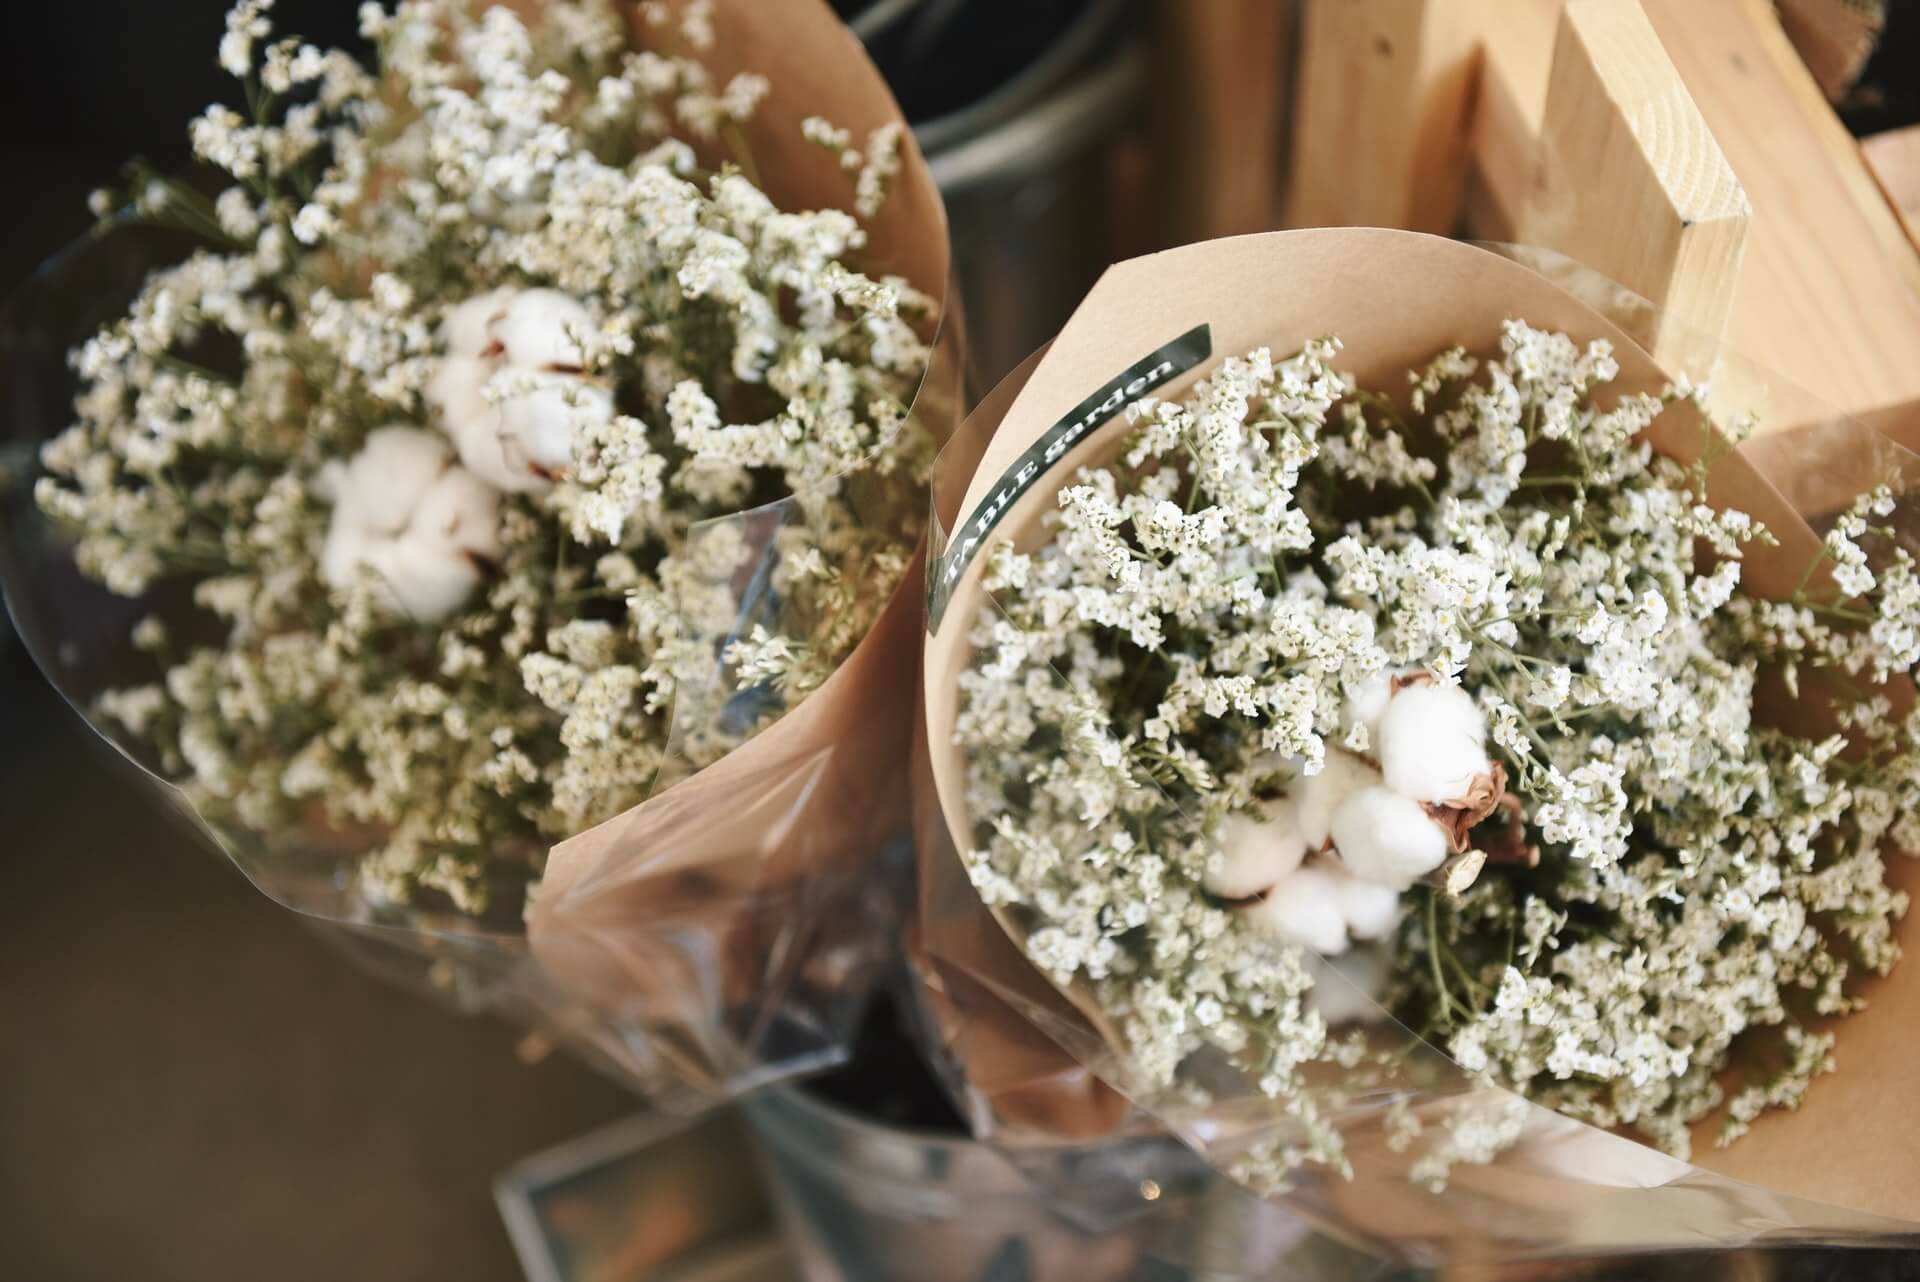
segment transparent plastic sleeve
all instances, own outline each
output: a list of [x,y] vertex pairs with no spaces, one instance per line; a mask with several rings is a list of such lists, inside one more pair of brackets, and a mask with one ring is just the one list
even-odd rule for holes
[[[158,675],[130,636],[138,620],[158,615],[174,634],[218,642],[218,631],[194,609],[192,582],[163,581],[136,599],[113,594],[76,568],[70,539],[35,507],[40,447],[70,423],[76,384],[67,353],[124,310],[151,270],[177,262],[196,247],[188,238],[130,223],[82,241],[45,267],[10,304],[0,336],[0,385],[5,395],[4,514],[0,575],[18,632],[64,697],[161,797],[271,898],[331,928],[377,973],[531,1024],[665,1102],[683,1092],[728,1093],[840,1058],[904,897],[906,765],[918,649],[919,548],[925,519],[925,465],[963,415],[964,334],[950,279],[944,206],[896,102],[859,44],[824,2],[711,4],[712,46],[699,54],[718,86],[744,71],[765,77],[765,97],[712,160],[750,156],[754,180],[780,210],[852,209],[856,180],[841,156],[811,140],[801,122],[819,116],[863,146],[876,130],[895,132],[898,160],[850,264],[876,281],[896,278],[931,301],[917,327],[928,356],[907,408],[871,458],[892,459],[823,480],[778,502],[695,525],[686,538],[703,617],[683,621],[688,640],[660,768],[644,803],[553,849],[523,916],[518,888],[489,916],[391,901],[368,892],[355,863],[381,836],[324,820],[267,832],[203,816],[99,707],[102,694]],[[818,552],[842,578],[840,663],[811,686],[774,693],[773,679],[741,668],[732,647],[762,628],[794,624],[796,594],[783,589],[783,560]],[[836,557],[824,514],[832,497],[863,527],[862,558]],[[514,850],[512,861],[538,864],[542,850]],[[643,40],[649,17],[631,9]]]
[[[1144,1062],[1084,978],[1058,984],[1028,956],[1031,913],[988,906],[965,865],[987,821],[1018,832],[1024,818],[1018,795],[981,793],[956,734],[964,710],[960,679],[980,636],[1015,625],[985,585],[987,549],[999,539],[1028,552],[1051,538],[1045,518],[1081,468],[1112,466],[1138,430],[1121,410],[1144,394],[1175,401],[1225,359],[1265,347],[1277,355],[1329,334],[1343,342],[1334,364],[1367,388],[1389,387],[1445,349],[1496,350],[1509,317],[1586,342],[1609,339],[1620,367],[1609,393],[1660,392],[1677,374],[1726,376],[1739,358],[1704,343],[1686,345],[1704,368],[1664,370],[1635,341],[1655,309],[1573,264],[1535,252],[1376,229],[1327,229],[1242,237],[1169,251],[1112,267],[1052,343],[1013,373],[978,406],[936,469],[922,735],[916,750],[915,816],[922,899],[910,950],[928,1040],[975,1130],[1018,1150],[1164,1127],[1210,1163],[1353,1243],[1412,1261],[1453,1263],[1787,1241],[1885,1241],[1915,1235],[1920,1209],[1915,1122],[1896,1103],[1913,1084],[1904,1046],[1920,991],[1911,962],[1858,984],[1866,1008],[1831,1022],[1838,1070],[1816,1081],[1797,1111],[1763,1115],[1744,1139],[1722,1149],[1697,1125],[1692,1163],[1557,1113],[1466,1071],[1433,1042],[1395,1021],[1337,960],[1305,954],[1328,1026],[1353,1037],[1353,1069],[1315,1060],[1284,1094],[1265,1089],[1228,1053],[1193,1052],[1171,1079]],[[1897,496],[1893,526],[1903,530],[1920,460],[1876,426],[1832,417],[1794,419],[1708,460],[1708,502],[1753,515],[1779,542],[1745,550],[1742,592],[1782,600],[1806,586],[1823,529],[1858,496],[1884,484]],[[1692,464],[1707,441],[1697,409],[1674,401],[1645,434],[1655,452]],[[1830,722],[1817,689],[1755,712],[1810,731]],[[1292,1163],[1283,1184],[1268,1181],[1266,1157],[1322,1147],[1331,1135],[1339,1151],[1327,1160]],[[1747,398],[1779,385],[1750,368],[1728,382]],[[1887,878],[1896,888],[1915,884],[1913,861],[1887,853]],[[1708,401],[1720,421],[1778,402],[1733,401]],[[1052,668],[1024,679],[1064,689],[1068,681]],[[1909,950],[1920,927],[1910,915],[1896,929]],[[1885,687],[1896,705],[1911,697],[1905,677]],[[1086,850],[1059,849],[1066,861],[1097,854],[1089,831]],[[1416,953],[1425,935],[1418,925],[1399,938]]]

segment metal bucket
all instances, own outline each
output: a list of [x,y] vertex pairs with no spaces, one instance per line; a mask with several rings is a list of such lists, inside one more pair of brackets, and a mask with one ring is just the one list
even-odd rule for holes
[[[963,108],[915,124],[915,132],[947,204],[959,290],[966,309],[975,388],[987,389],[1056,332],[1107,264],[1145,248],[1137,213],[1138,178],[1144,173],[1144,114],[1149,71],[1134,4],[1128,0],[1092,0],[1041,54],[1008,80]],[[877,0],[850,20],[854,31],[872,46],[913,14],[980,0]]]

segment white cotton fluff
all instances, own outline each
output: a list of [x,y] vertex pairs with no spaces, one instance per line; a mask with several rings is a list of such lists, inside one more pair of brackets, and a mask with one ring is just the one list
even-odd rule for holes
[[487,352],[494,341],[491,331],[494,322],[504,319],[512,290],[498,289],[466,300],[449,310],[441,323],[441,338],[450,356],[478,359]]
[[1360,789],[1380,782],[1380,774],[1359,757],[1342,751],[1330,750],[1321,771],[1312,775],[1304,775],[1295,783],[1292,794],[1297,804],[1300,831],[1310,849],[1321,849],[1330,834],[1333,813],[1345,799]]
[[481,562],[500,556],[498,492],[455,462],[445,439],[434,433],[410,427],[385,427],[372,432],[361,452],[346,464],[328,468],[327,483],[335,502],[321,559],[321,576],[330,586],[345,590],[364,574],[371,574],[386,608],[421,622],[439,622],[464,604],[481,581]]
[[[501,290],[467,300],[447,312],[440,331],[447,350],[427,384],[426,396],[440,427],[454,442],[463,465],[495,487],[510,492],[544,491],[573,461],[573,442],[581,431],[610,421],[614,411],[610,392],[577,374],[586,357],[576,337],[591,325],[591,314],[575,299],[551,289]],[[510,389],[488,385],[513,370],[542,376],[539,386],[502,395]]]
[[578,372],[585,363],[585,353],[576,336],[588,333],[594,327],[589,311],[574,298],[553,289],[537,288],[513,294],[499,316],[488,325],[488,334],[501,345],[504,360],[516,368]]
[[1376,1022],[1387,1018],[1379,1003],[1392,973],[1392,960],[1385,948],[1362,947],[1352,949],[1331,959],[1309,958],[1306,966],[1314,981],[1308,996],[1310,1007],[1320,1013],[1329,1028],[1357,1022]]
[[1346,719],[1349,724],[1360,724],[1367,727],[1370,742],[1376,742],[1380,719],[1392,695],[1392,684],[1395,673],[1383,671],[1349,691],[1346,709]]
[[1400,916],[1400,895],[1394,888],[1360,878],[1340,864],[1327,865],[1330,872],[1337,874],[1335,880],[1340,905],[1350,935],[1357,940],[1380,940],[1390,935],[1398,924]]
[[1375,747],[1387,785],[1413,801],[1446,802],[1465,797],[1475,778],[1492,770],[1486,749],[1487,721],[1470,695],[1458,685],[1434,682],[1407,685],[1391,698],[1380,718]]
[[566,467],[572,461],[572,441],[581,427],[603,425],[614,415],[611,395],[601,387],[582,381],[573,381],[566,387],[547,385],[505,400],[499,405],[500,429],[509,460],[520,463],[523,471],[552,473]]
[[1347,869],[1359,878],[1396,891],[1404,890],[1444,862],[1449,852],[1447,835],[1418,802],[1381,784],[1361,789],[1347,798],[1334,813],[1331,828],[1332,841]]
[[1321,954],[1338,954],[1349,946],[1348,928],[1335,875],[1322,866],[1304,866],[1295,871],[1258,902],[1239,910],[1247,924],[1257,930]]
[[1264,819],[1237,814],[1228,817],[1222,827],[1221,849],[1202,880],[1207,892],[1225,899],[1241,900],[1268,890],[1298,869],[1306,853],[1306,842],[1300,834],[1295,806],[1289,798],[1267,806]]
[[409,426],[389,425],[370,431],[360,451],[344,464],[336,460],[323,469],[323,487],[333,503],[336,526],[344,518],[354,529],[395,535],[406,527],[420,496],[452,462],[447,442],[437,434]]

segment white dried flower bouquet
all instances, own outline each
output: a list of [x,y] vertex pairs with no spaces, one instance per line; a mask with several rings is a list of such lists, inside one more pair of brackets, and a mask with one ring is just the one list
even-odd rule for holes
[[[154,684],[111,692],[102,706],[213,822],[261,834],[347,835],[370,848],[359,871],[378,902],[402,902],[426,886],[466,911],[513,910],[550,844],[641,802],[666,753],[668,711],[683,680],[731,664],[755,698],[686,742],[695,767],[715,758],[815,687],[864,635],[908,562],[919,528],[931,441],[907,414],[926,364],[935,302],[898,279],[862,275],[863,224],[849,212],[781,210],[755,183],[739,129],[769,87],[757,74],[714,83],[699,56],[714,36],[705,4],[640,6],[639,39],[612,0],[563,0],[517,9],[453,0],[363,7],[379,68],[271,34],[267,0],[243,0],[231,14],[219,57],[244,84],[252,118],[216,105],[192,124],[194,151],[234,180],[214,198],[138,169],[128,197],[140,216],[199,234],[209,246],[151,277],[126,314],[76,352],[78,423],[45,447],[39,504],[75,532],[81,568],[128,596],[184,575],[225,635],[193,646],[153,621],[139,631],[164,671]],[[744,531],[728,524],[690,540],[697,523],[790,496],[772,573],[780,621],[726,650]],[[860,150],[825,122],[794,122],[793,148],[832,144],[864,213],[874,212],[898,166],[899,127],[881,128]]]
[[[1410,414],[1336,370],[1337,343],[1227,359],[1181,403],[1143,401],[1125,459],[1075,476],[1032,551],[994,545],[957,724],[978,846],[966,856],[973,883],[1054,981],[1083,988],[1113,1020],[1140,1086],[1208,1095],[1185,1067],[1224,1052],[1267,1097],[1296,1102],[1305,1137],[1258,1152],[1245,1174],[1268,1179],[1307,1159],[1341,1165],[1341,1140],[1307,1088],[1316,1061],[1357,1064],[1358,1044],[1328,1026],[1373,1010],[1356,985],[1472,1073],[1599,1126],[1625,1126],[1682,1155],[1691,1125],[1723,1103],[1720,1074],[1738,1060],[1746,1083],[1726,1104],[1724,1142],[1767,1106],[1791,1105],[1828,1063],[1832,1039],[1810,1020],[1851,1009],[1847,977],[1894,963],[1893,922],[1907,905],[1883,880],[1882,847],[1920,848],[1920,762],[1912,714],[1896,713],[1882,684],[1920,659],[1920,584],[1912,555],[1889,536],[1889,494],[1868,493],[1838,522],[1793,600],[1765,601],[1741,593],[1742,550],[1772,537],[1744,516],[1704,501],[1706,468],[1656,456],[1637,436],[1689,390],[1618,396],[1611,351],[1508,321],[1499,353],[1446,352],[1411,375]],[[1772,671],[1831,711],[1837,732],[1816,742],[1757,717],[1755,688]],[[1419,1176],[1498,1147],[1497,1127],[1437,1146]]]

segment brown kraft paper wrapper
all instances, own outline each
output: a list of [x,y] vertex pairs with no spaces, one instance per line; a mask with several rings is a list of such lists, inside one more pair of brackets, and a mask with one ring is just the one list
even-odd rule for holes
[[[736,1088],[837,1055],[841,1019],[881,932],[871,916],[879,853],[889,838],[905,831],[922,557],[917,552],[873,629],[827,681],[769,727],[703,770],[659,787],[647,802],[553,848],[528,917],[530,945],[552,992],[552,1020],[652,1087],[691,1086],[702,1092]],[[772,88],[743,130],[759,185],[781,209],[849,207],[853,183],[834,155],[802,138],[801,119],[816,115],[852,133],[855,147],[883,124],[901,126],[900,165],[854,265],[872,277],[899,276],[941,304],[931,357],[910,416],[941,445],[963,413],[961,332],[949,289],[949,245],[943,204],[899,108],[862,47],[822,0],[719,0],[713,8],[714,47],[701,55],[719,85],[741,70],[765,75]],[[770,535],[795,508],[791,500],[735,518],[765,570]],[[676,709],[673,738],[695,732]],[[745,570],[728,586],[750,592]]]
[[[925,737],[915,783],[923,905],[915,958],[976,1125],[1011,1142],[1092,1138],[1151,1116],[1222,1166],[1273,1116],[1252,1093],[1205,1110],[1126,1096],[1125,1048],[1086,990],[1056,987],[1020,953],[1017,928],[974,895],[957,853],[973,843],[962,756],[952,741],[971,620],[990,603],[979,583],[986,558],[955,552],[995,513],[992,534],[1031,547],[1065,477],[1116,458],[1130,432],[1111,396],[1083,436],[1019,488],[1026,452],[1137,360],[1206,325],[1211,355],[1164,375],[1151,394],[1176,400],[1220,358],[1264,346],[1280,354],[1326,334],[1343,340],[1338,366],[1379,389],[1448,346],[1493,350],[1505,318],[1613,344],[1621,371],[1612,392],[1659,391],[1669,379],[1620,327],[1535,271],[1481,248],[1419,234],[1373,229],[1324,229],[1242,237],[1172,250],[1110,268],[1049,348],[1012,374],[970,418],[936,477],[935,585],[924,669]],[[1870,1007],[1836,1022],[1838,1072],[1819,1078],[1798,1112],[1765,1115],[1746,1138],[1721,1150],[1704,1129],[1696,1134],[1697,1167],[1479,1084],[1424,1043],[1409,1082],[1420,1113],[1483,1105],[1526,1110],[1521,1142],[1492,1163],[1455,1165],[1444,1194],[1409,1182],[1407,1156],[1389,1150],[1378,1106],[1339,1119],[1355,1174],[1307,1179],[1290,1196],[1302,1211],[1339,1234],[1419,1258],[1465,1259],[1720,1245],[1764,1239],[1851,1240],[1915,1233],[1920,1215],[1920,1118],[1898,1103],[1913,1077],[1903,1040],[1920,1019],[1920,987],[1909,964],[1858,986]],[[1834,422],[1791,443],[1767,437],[1717,460],[1710,475],[1710,501],[1746,511],[1778,535],[1780,546],[1748,550],[1742,591],[1765,597],[1791,593],[1818,541],[1794,504],[1817,516],[1889,476],[1912,481],[1912,458],[1866,424]],[[1655,449],[1687,462],[1700,451],[1698,414],[1678,404],[1648,434]],[[1889,880],[1908,889],[1920,883],[1911,860],[1891,860]],[[1913,949],[1920,926],[1911,914],[1900,925],[1902,945]],[[1818,716],[1819,708],[1791,707],[1787,716]],[[1794,502],[1769,481],[1785,475]]]

